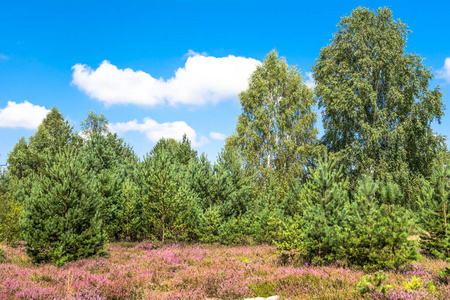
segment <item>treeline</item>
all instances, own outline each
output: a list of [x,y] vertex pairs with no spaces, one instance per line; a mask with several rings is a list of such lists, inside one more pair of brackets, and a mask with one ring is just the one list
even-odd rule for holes
[[[49,261],[61,265],[66,262],[101,253],[108,241],[137,241],[147,239],[160,241],[234,244],[271,243],[277,245],[282,261],[324,263],[335,261],[369,267],[397,267],[419,258],[419,246],[426,254],[442,259],[450,258],[449,205],[450,177],[449,155],[444,138],[432,131],[431,124],[444,116],[440,88],[428,89],[432,74],[419,55],[405,52],[408,29],[404,23],[394,20],[389,8],[376,11],[358,7],[348,16],[342,18],[330,44],[322,49],[312,72],[316,85],[313,91],[305,85],[299,72],[273,50],[249,78],[249,88],[238,96],[243,108],[234,134],[228,138],[214,164],[203,154],[199,155],[185,135],[181,141],[162,139],[140,160],[129,145],[108,130],[108,119],[92,111],[81,125],[82,133],[75,132],[56,107],[52,109],[32,137],[18,141],[8,158],[8,171],[3,173],[0,183],[0,239],[12,243],[22,240],[26,241],[27,252],[34,262]],[[318,140],[316,103],[323,112],[324,137]]]

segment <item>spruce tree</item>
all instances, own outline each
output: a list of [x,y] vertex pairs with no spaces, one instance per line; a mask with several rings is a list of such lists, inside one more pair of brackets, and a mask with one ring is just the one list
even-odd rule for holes
[[54,155],[48,152],[39,175],[34,175],[34,183],[30,194],[26,199],[24,213],[22,221],[23,231],[23,238],[27,242],[26,247],[27,252],[33,262],[51,262],[61,265],[68,261],[72,261],[94,255],[103,250],[105,246],[105,237],[98,211],[98,189],[94,176],[80,158],[78,151],[73,147],[65,146]]

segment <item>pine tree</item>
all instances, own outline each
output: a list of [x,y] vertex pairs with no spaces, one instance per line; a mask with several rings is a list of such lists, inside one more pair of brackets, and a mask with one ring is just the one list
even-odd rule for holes
[[105,246],[105,237],[98,211],[98,189],[92,173],[88,171],[87,167],[81,160],[77,150],[69,146],[65,146],[56,155],[48,154],[39,175],[34,175],[34,182],[30,196],[26,198],[24,213],[22,221],[24,239],[27,243],[26,248],[28,254],[34,262],[51,262],[61,265],[68,261],[72,261],[94,255],[103,250]]
[[219,154],[216,162],[214,165],[214,192],[215,204],[221,205],[222,215],[227,221],[230,218],[235,218],[246,213],[253,197],[254,188],[253,179],[251,176],[246,176],[242,165],[233,149],[229,147],[225,146]]
[[432,174],[429,181],[424,180],[423,185],[423,191],[419,202],[422,206],[422,210],[420,214],[424,232],[421,236],[421,247],[425,249],[435,256],[444,259],[450,260],[450,219],[449,215],[450,193],[450,165],[445,153],[441,152],[434,161],[432,167]]
[[170,237],[170,227],[172,224],[173,218],[176,213],[177,204],[176,197],[178,190],[177,172],[173,157],[170,152],[163,148],[152,156],[147,155],[141,164],[140,173],[142,188],[142,197],[144,208],[148,222],[152,225],[154,233],[164,242],[166,237]]
[[349,201],[347,193],[347,188],[348,182],[343,179],[342,167],[336,168],[338,162],[335,158],[331,157],[325,152],[323,158],[319,158],[318,165],[316,169],[312,173],[311,181],[306,184],[303,193],[305,199],[304,203],[305,207],[303,213],[303,239],[307,258],[312,261],[320,263],[344,258],[344,245],[348,235],[348,217]]
[[129,177],[125,179],[119,194],[118,201],[119,208],[117,215],[117,226],[120,230],[117,234],[119,239],[130,241],[138,240],[144,238],[144,232],[142,216],[143,210],[139,192],[139,188],[135,181]]
[[369,174],[365,174],[358,182],[353,201],[351,205],[349,222],[350,226],[350,235],[345,245],[345,251],[347,260],[354,264],[362,266],[367,265],[372,265],[376,264],[376,256],[375,251],[379,246],[376,237],[377,223],[379,215],[379,204],[376,195],[379,190],[380,184],[372,178]]
[[375,231],[374,230],[376,240],[377,252],[373,254],[377,261],[378,266],[386,266],[394,268],[406,264],[412,260],[416,260],[420,258],[417,247],[417,241],[407,239],[414,233],[415,228],[416,230],[415,218],[413,214],[401,205],[401,198],[402,194],[398,185],[389,180],[384,183],[381,188],[381,204],[378,213]]
[[85,138],[81,153],[82,157],[89,169],[93,171],[99,188],[100,198],[99,212],[102,220],[104,228],[109,239],[117,240],[124,235],[124,228],[119,225],[119,215],[123,214],[124,207],[119,203],[123,186],[127,178],[133,171],[137,164],[137,158],[131,147],[124,143],[123,139],[118,138],[116,133],[107,132],[108,119],[102,114],[98,115],[91,109],[86,120],[81,123]]

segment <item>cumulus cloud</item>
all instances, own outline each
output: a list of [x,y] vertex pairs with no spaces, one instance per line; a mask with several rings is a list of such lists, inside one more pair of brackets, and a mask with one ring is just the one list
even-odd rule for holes
[[130,131],[137,131],[145,134],[149,140],[155,143],[163,137],[166,138],[172,138],[181,141],[184,134],[190,139],[194,147],[199,147],[209,142],[207,138],[202,136],[198,138],[196,131],[183,121],[159,123],[149,118],[145,118],[141,124],[136,119],[132,121],[115,123],[109,125],[112,132],[123,133]]
[[312,76],[312,72],[306,72],[306,74],[305,74],[307,78],[306,82],[305,80],[305,85],[313,90],[316,85],[316,84]]
[[450,83],[450,57],[447,57],[445,60],[444,67],[441,69],[437,71],[437,77],[440,78],[444,79],[448,82]]
[[210,134],[209,134],[212,139],[219,140],[225,140],[226,136],[226,135],[221,133],[215,132],[210,132]]
[[171,105],[182,104],[200,106],[211,103],[215,103],[236,97],[240,92],[248,88],[248,80],[251,74],[261,62],[251,58],[231,56],[218,58],[198,53],[190,50],[184,67],[178,69],[173,77],[167,80],[157,79],[142,71],[135,71],[129,68],[120,69],[105,59],[95,71],[87,65],[77,64],[73,66],[72,83],[88,95],[108,105],[121,104],[133,104],[151,106],[167,102]]
[[12,101],[8,101],[6,108],[0,108],[0,128],[17,128],[36,129],[40,125],[42,121],[50,111],[43,106],[34,105],[25,100],[23,103],[17,103]]

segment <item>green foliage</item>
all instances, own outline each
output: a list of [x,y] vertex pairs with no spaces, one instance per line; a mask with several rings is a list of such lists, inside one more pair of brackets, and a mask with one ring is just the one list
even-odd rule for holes
[[422,282],[421,279],[416,277],[417,276],[412,276],[411,281],[409,282],[404,282],[404,289],[410,291],[414,291],[418,289],[422,286]]
[[117,228],[121,228],[117,235],[120,240],[132,241],[141,239],[144,237],[143,230],[144,232],[142,216],[143,213],[142,202],[140,201],[139,186],[129,177],[125,179],[119,192],[117,204],[119,208],[117,214]]
[[448,209],[450,202],[450,165],[445,153],[441,152],[434,161],[432,167],[432,173],[428,181],[423,180],[423,185],[422,194],[419,201],[422,208],[420,215],[424,232],[421,236],[421,247],[426,250],[434,256],[443,259],[450,260],[450,221]]
[[450,282],[450,269],[449,267],[445,267],[445,268],[438,272],[438,274],[436,278],[438,282],[443,284],[448,285]]
[[280,206],[280,188],[273,178],[269,178],[267,184],[259,194],[250,208],[250,212],[249,216],[252,220],[251,225],[249,229],[252,236],[258,243],[273,243],[274,240],[278,240],[279,232],[281,230],[284,217],[284,213]]
[[220,208],[216,206],[215,207],[211,207],[207,209],[199,215],[199,222],[198,226],[197,233],[199,237],[199,241],[203,243],[215,243],[221,241],[220,232],[220,228],[222,224],[222,218],[220,212]]
[[5,242],[8,244],[14,244],[20,241],[21,230],[19,221],[22,215],[23,211],[23,204],[15,200],[15,197],[9,192],[4,192],[4,193],[0,191],[0,242]]
[[28,254],[33,262],[51,262],[61,265],[68,261],[72,261],[94,255],[103,250],[105,246],[105,237],[98,211],[98,189],[93,173],[88,171],[87,166],[83,163],[77,150],[70,146],[62,148],[55,156],[49,155],[45,160],[45,165],[39,175],[34,177],[34,181],[30,196],[26,200],[22,222],[24,239],[27,243],[26,248]]
[[96,114],[94,110],[92,109],[88,114],[88,118],[81,123],[82,134],[83,134],[85,138],[90,139],[95,135],[101,134],[105,134],[107,133],[108,119],[101,113],[100,115]]
[[383,284],[386,280],[386,275],[383,271],[379,271],[371,275],[367,275],[363,276],[357,286],[357,290],[362,294],[370,293],[376,291],[386,294],[390,288],[391,289],[392,289],[393,285],[383,285]]
[[347,260],[353,264],[359,265],[367,269],[388,267],[393,268],[406,264],[412,260],[416,260],[420,258],[418,251],[416,242],[408,239],[413,233],[416,227],[414,214],[397,204],[401,202],[401,195],[399,186],[389,181],[382,183],[373,180],[370,175],[365,175],[360,179],[358,183],[354,201],[351,205],[350,228],[350,233],[349,238],[346,242],[345,251]]
[[251,286],[249,286],[250,291],[251,289],[257,297],[268,297],[272,296],[276,294],[277,288],[276,284],[272,282],[268,281],[263,281]]
[[281,264],[292,264],[296,265],[302,262],[302,258],[304,255],[305,247],[302,239],[303,229],[303,222],[300,216],[296,215],[293,219],[288,219],[288,221],[282,223],[282,228],[279,232],[277,239],[272,242],[277,246],[277,251]]
[[348,234],[348,217],[349,201],[346,189],[347,187],[347,182],[343,177],[342,167],[337,168],[338,161],[325,152],[323,157],[319,158],[318,166],[312,173],[312,178],[305,186],[303,193],[305,198],[303,216],[303,240],[306,251],[306,256],[309,260],[319,263],[329,261],[338,260],[344,258],[344,244]]
[[57,108],[53,107],[39,126],[35,134],[29,138],[29,143],[22,137],[14,147],[12,152],[8,154],[8,170],[12,179],[17,185],[15,197],[19,202],[23,202],[25,197],[30,196],[33,181],[32,177],[41,174],[46,166],[46,157],[55,155],[59,152],[61,148],[67,145],[77,148],[81,147],[82,143],[81,139],[77,134],[73,132],[73,128],[63,116]]
[[6,254],[4,250],[0,248],[0,263],[6,262],[7,259]]
[[230,147],[225,146],[223,150],[220,152],[214,165],[214,180],[212,193],[214,198],[214,204],[220,205],[222,208],[221,214],[226,219],[235,218],[246,213],[251,202],[254,188],[252,176],[246,176],[242,167],[241,163],[237,157],[234,150]]
[[[133,186],[135,182],[134,174],[137,167],[137,158],[131,147],[126,144],[114,133],[107,132],[108,121],[103,114],[97,115],[92,109],[88,115],[87,119],[81,123],[82,131],[85,138],[84,144],[81,150],[81,155],[89,169],[95,174],[95,178],[99,189],[99,215],[103,222],[104,229],[109,239],[114,240],[135,238],[142,237],[137,227],[140,222],[140,215],[142,212],[142,206],[139,200],[138,189]],[[127,196],[123,196],[125,183],[129,184],[125,188],[129,188]]]
[[270,171],[276,170],[280,181],[287,182],[292,178],[296,178],[305,175],[305,165],[309,163],[309,158],[314,157],[316,136],[318,132],[315,126],[316,114],[313,109],[315,102],[312,91],[302,83],[302,79],[296,67],[289,67],[284,58],[279,58],[277,53],[274,49],[266,57],[262,65],[257,67],[249,81],[249,88],[240,94],[239,98],[242,108],[242,112],[238,119],[235,134],[227,139],[227,143],[235,148],[244,162],[244,166],[248,174],[256,174],[261,184],[265,184]]
[[177,196],[178,188],[177,166],[174,162],[174,157],[166,148],[162,148],[158,152],[154,152],[153,156],[147,155],[142,163],[140,167],[140,180],[142,187],[142,200],[147,221],[152,227],[153,232],[164,242],[167,236],[171,237],[169,229],[172,225],[177,216],[178,210]]
[[407,26],[399,20],[395,21],[389,8],[379,8],[377,12],[359,7],[348,16],[342,18],[330,44],[322,49],[313,70],[314,78],[317,84],[315,89],[319,102],[319,107],[323,109],[323,120],[325,133],[323,141],[331,152],[338,153],[343,159],[348,171],[356,179],[368,170],[375,179],[382,179],[389,175],[407,192],[402,199],[405,205],[410,205],[414,195],[409,187],[411,181],[418,176],[427,176],[431,171],[429,166],[444,138],[432,132],[431,123],[435,120],[439,121],[443,114],[444,105],[439,87],[428,90],[430,81],[433,77],[431,70],[422,63],[423,59],[418,54],[405,52],[408,32]]

